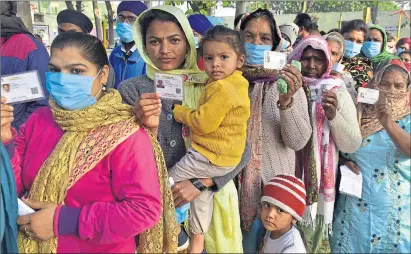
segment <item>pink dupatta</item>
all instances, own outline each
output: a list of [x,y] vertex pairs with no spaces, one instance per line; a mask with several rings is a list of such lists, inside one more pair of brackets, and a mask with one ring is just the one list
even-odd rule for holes
[[335,172],[337,165],[337,151],[334,141],[330,132],[329,122],[325,115],[321,101],[311,98],[311,92],[317,90],[326,89],[332,91],[344,85],[344,82],[340,78],[330,75],[332,64],[327,42],[322,37],[316,36],[309,36],[301,41],[290,55],[288,60],[290,64],[292,60],[300,61],[304,51],[308,46],[324,52],[327,59],[327,68],[324,74],[318,79],[308,78],[304,78],[304,85],[307,86],[310,115],[313,131],[312,137],[304,149],[298,155],[299,173],[305,184],[307,194],[306,205],[307,205],[303,219],[303,224],[315,227],[315,220],[317,214],[323,215],[325,223],[331,232],[331,228],[334,208],[335,196]]

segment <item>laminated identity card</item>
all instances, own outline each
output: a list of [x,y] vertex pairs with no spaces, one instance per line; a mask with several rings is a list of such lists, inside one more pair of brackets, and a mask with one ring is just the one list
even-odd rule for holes
[[27,72],[1,76],[1,96],[7,98],[7,104],[13,104],[24,103],[24,102],[41,100],[45,98],[44,92],[42,88],[38,73],[35,69],[34,71],[29,71]]
[[360,103],[371,104],[375,104],[379,99],[379,90],[367,88],[359,87],[358,89],[357,102]]
[[279,70],[283,69],[287,62],[287,57],[286,53],[271,51],[266,51],[264,54],[264,68],[267,69],[272,69]]
[[156,73],[155,76],[154,81],[155,83],[156,93],[160,94],[160,97],[166,99],[170,99],[179,101],[183,101],[183,79],[181,76],[177,75],[162,74]]

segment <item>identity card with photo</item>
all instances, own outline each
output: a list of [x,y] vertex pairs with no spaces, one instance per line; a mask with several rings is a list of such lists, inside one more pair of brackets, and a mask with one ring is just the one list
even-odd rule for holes
[[359,87],[358,89],[357,102],[360,103],[371,104],[375,104],[379,99],[379,90],[367,88]]
[[164,99],[170,99],[179,101],[183,101],[183,80],[181,76],[177,75],[162,74],[156,73],[155,76],[154,81],[155,83],[156,93],[160,94],[160,97]]
[[267,69],[272,69],[279,70],[283,69],[287,62],[287,57],[286,53],[271,51],[266,51],[264,54],[264,68]]
[[45,98],[45,96],[37,70],[9,75],[5,75],[1,77],[1,96],[7,98],[7,104],[13,104],[24,103],[24,102],[41,100]]

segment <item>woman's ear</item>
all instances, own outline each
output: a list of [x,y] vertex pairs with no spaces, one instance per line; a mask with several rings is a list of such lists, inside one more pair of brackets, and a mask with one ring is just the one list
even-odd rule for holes
[[108,65],[104,65],[101,69],[99,76],[100,82],[102,84],[107,84],[109,73],[110,69]]

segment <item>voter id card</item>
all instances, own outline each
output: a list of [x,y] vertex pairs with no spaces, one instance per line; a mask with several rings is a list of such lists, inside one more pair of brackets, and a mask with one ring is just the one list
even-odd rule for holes
[[279,70],[283,69],[287,62],[287,57],[286,53],[271,51],[266,51],[264,54],[264,68],[267,69],[272,69]]
[[39,77],[38,72],[35,70],[26,72],[13,74],[9,75],[1,75],[1,96],[7,98],[7,104],[13,104],[24,103],[24,102],[41,100],[45,98],[45,96]]
[[379,90],[367,88],[359,87],[358,89],[357,98],[357,102],[360,103],[371,104],[375,104],[379,99]]
[[183,79],[181,76],[177,75],[162,74],[156,73],[155,76],[154,81],[155,83],[156,93],[160,94],[160,97],[164,99],[170,99],[179,101],[183,101]]

